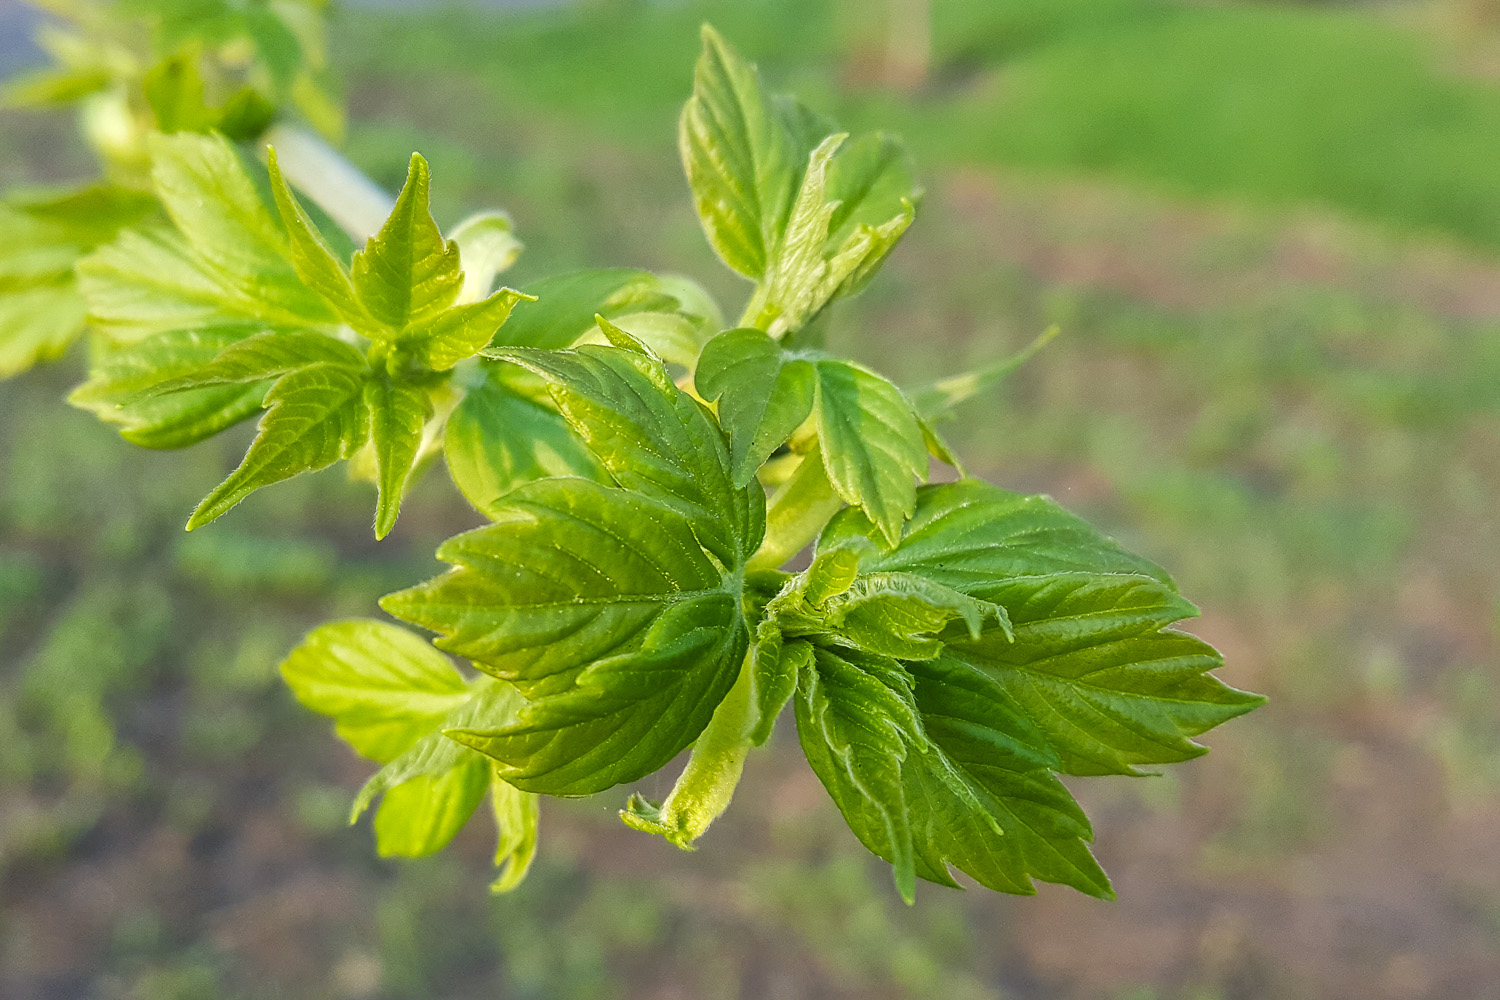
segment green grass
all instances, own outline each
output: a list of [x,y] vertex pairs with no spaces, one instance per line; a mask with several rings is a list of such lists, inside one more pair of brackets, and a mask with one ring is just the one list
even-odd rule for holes
[[412,33],[402,17],[361,15],[344,25],[345,47],[361,73],[378,73],[417,88],[453,86],[438,78],[452,67],[512,106],[581,118],[612,139],[652,149],[668,141],[690,74],[698,24],[707,19],[762,63],[770,79],[854,123],[905,133],[925,167],[968,162],[1117,176],[1179,193],[1277,205],[1320,204],[1412,229],[1442,232],[1490,250],[1500,247],[1500,87],[1451,72],[1452,56],[1432,40],[1365,12],[1251,3],[1189,4],[1164,0],[935,0],[935,73],[932,88],[912,101],[848,82],[859,62],[849,8],[828,0],[696,0],[681,4],[585,3],[564,12],[505,17],[449,12],[435,30]]

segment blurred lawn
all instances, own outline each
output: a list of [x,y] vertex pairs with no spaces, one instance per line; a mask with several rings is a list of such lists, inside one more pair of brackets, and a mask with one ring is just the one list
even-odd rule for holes
[[[624,795],[548,805],[539,868],[516,895],[490,900],[482,829],[435,860],[397,865],[375,860],[367,830],[342,826],[350,791],[367,773],[279,688],[273,665],[303,630],[328,617],[374,613],[373,596],[427,574],[434,542],[477,520],[436,476],[423,485],[388,543],[369,542],[365,489],[323,474],[269,491],[205,532],[181,535],[185,514],[231,463],[230,444],[165,455],[132,450],[60,402],[82,359],[0,387],[0,997],[50,997],[573,997],[1493,998],[1500,978],[1500,532],[1500,261],[1500,87],[1464,72],[1453,40],[1420,29],[1440,12],[1104,0],[936,1],[934,82],[907,96],[874,84],[877,39],[831,2],[658,3],[615,2],[513,16],[449,11],[417,24],[396,12],[346,11],[334,34],[351,95],[351,155],[394,188],[414,147],[431,158],[440,222],[491,204],[511,209],[528,246],[515,280],[579,265],[629,264],[701,274],[733,305],[744,290],[703,245],[672,147],[702,17],[760,59],[772,81],[859,125],[890,127],[911,137],[932,193],[886,277],[836,319],[833,343],[913,383],[1013,350],[1054,321],[1066,334],[1003,389],[972,403],[948,430],[977,472],[1013,488],[1047,490],[1170,567],[1206,613],[1192,627],[1225,649],[1228,681],[1274,695],[1270,707],[1211,735],[1214,754],[1155,779],[1091,781],[1082,789],[1121,902],[1105,905],[1050,888],[1020,901],[924,887],[909,911],[854,841],[793,749],[790,732],[753,761],[735,806],[692,856],[624,829],[613,816]],[[82,169],[61,122],[0,118],[0,177]]]

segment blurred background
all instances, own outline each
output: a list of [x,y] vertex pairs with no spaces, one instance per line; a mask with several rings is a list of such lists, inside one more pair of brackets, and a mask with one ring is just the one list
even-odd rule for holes
[[[432,574],[434,543],[479,521],[438,474],[419,486],[391,540],[371,542],[367,488],[326,472],[265,491],[205,532],[181,532],[190,508],[231,467],[251,428],[182,453],[146,453],[62,401],[83,370],[81,354],[0,385],[0,995],[8,1000],[290,998],[932,998],[948,1000],[1195,1000],[1500,998],[1500,3],[1489,0],[1366,3],[1130,0],[596,0],[447,6],[392,2],[343,5],[331,33],[351,112],[349,155],[393,191],[414,148],[430,158],[440,224],[492,205],[510,210],[528,247],[510,282],[577,267],[626,264],[698,275],[736,309],[747,288],[713,259],[695,220],[675,153],[675,123],[705,18],[759,62],[768,79],[856,128],[887,127],[910,140],[930,192],[916,224],[875,286],[836,317],[832,344],[912,385],[1014,351],[1054,321],[1065,334],[1003,387],[971,403],[949,432],[976,472],[1009,488],[1048,492],[1170,568],[1205,614],[1189,626],[1226,652],[1226,681],[1272,695],[1270,706],[1209,735],[1213,754],[1153,778],[1075,782],[1121,900],[1105,904],[1050,885],[1029,900],[924,885],[907,909],[802,762],[789,725],[751,763],[733,807],[690,855],[617,821],[625,791],[544,806],[541,858],[520,891],[488,896],[490,833],[481,817],[449,851],[418,863],[378,860],[366,825],[344,826],[352,792],[374,767],[354,757],[279,684],[278,659],[316,622],[375,612],[376,596]],[[66,117],[0,114],[0,184],[82,177],[92,168]],[[0,69],[31,61],[28,11],[0,0]]]

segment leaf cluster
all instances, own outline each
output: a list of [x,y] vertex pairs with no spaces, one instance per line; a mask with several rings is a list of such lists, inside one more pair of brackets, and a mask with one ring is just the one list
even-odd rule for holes
[[376,486],[375,535],[389,533],[414,475],[441,452],[452,480],[488,522],[441,545],[446,573],[383,599],[386,613],[436,634],[436,648],[393,624],[363,619],[316,629],[282,666],[294,694],[380,769],[357,797],[355,817],[379,800],[374,826],[381,853],[421,855],[443,847],[489,795],[500,830],[498,888],[514,885],[535,855],[539,796],[585,796],[638,780],[693,751],[667,799],[628,798],[623,821],[688,849],[727,806],[751,749],[767,742],[788,703],[807,761],[862,844],[892,864],[897,890],[910,902],[918,878],[953,887],[957,871],[996,891],[1031,893],[1038,878],[1108,897],[1111,885],[1090,852],[1091,826],[1059,776],[1130,775],[1205,753],[1194,738],[1262,701],[1214,678],[1220,654],[1173,625],[1197,613],[1165,573],[1043,497],[1015,494],[971,478],[928,485],[932,457],[964,471],[935,422],[1035,351],[909,393],[871,368],[821,349],[817,329],[824,312],[866,285],[913,221],[921,194],[900,141],[882,134],[852,137],[792,98],[768,92],[755,69],[708,28],[680,128],[680,153],[705,235],[726,264],[754,285],[736,324],[689,279],[621,268],[552,276],[515,290],[494,285],[521,249],[504,214],[482,213],[445,233],[430,214],[428,165],[418,154],[383,226],[357,249],[326,233],[286,182],[273,149],[264,175],[221,132],[186,130],[147,138],[152,202],[108,231],[55,231],[90,253],[76,268],[95,342],[90,378],[71,397],[145,447],[185,447],[260,412],[258,431],[240,465],[192,512],[189,529],[214,521],[258,488],[344,460]]

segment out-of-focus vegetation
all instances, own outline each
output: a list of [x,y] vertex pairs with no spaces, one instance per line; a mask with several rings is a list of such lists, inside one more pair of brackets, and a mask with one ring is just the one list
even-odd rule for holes
[[[543,12],[346,10],[334,31],[335,59],[347,72],[353,158],[394,188],[414,148],[433,160],[439,222],[497,203],[512,211],[527,247],[515,280],[576,266],[619,263],[713,275],[727,299],[742,292],[703,245],[671,146],[701,19],[708,16],[781,83],[856,124],[893,126],[912,139],[931,194],[886,277],[837,318],[830,336],[918,382],[1018,348],[1052,321],[1065,333],[1001,390],[972,402],[948,432],[977,471],[1006,486],[1050,491],[1168,566],[1205,609],[1195,629],[1227,653],[1226,680],[1273,694],[1272,705],[1213,739],[1214,753],[1164,778],[1106,782],[1086,800],[1122,901],[1104,905],[1050,890],[1021,901],[933,891],[906,910],[792,753],[754,757],[736,807],[692,856],[622,828],[602,799],[546,812],[545,855],[518,894],[491,900],[482,830],[439,857],[399,867],[374,860],[367,830],[343,827],[349,796],[365,773],[277,684],[274,664],[312,623],[371,611],[374,595],[428,575],[434,541],[477,519],[436,480],[422,485],[390,541],[368,543],[365,488],[326,474],[277,488],[203,532],[181,534],[182,513],[229,468],[234,442],[159,456],[128,448],[61,402],[79,359],[0,385],[0,997],[539,997],[1491,998],[1500,969],[1500,167],[1500,85],[1485,76],[1484,38],[1448,34],[1450,4],[1371,8],[1129,0],[934,0],[932,78],[911,92],[888,87],[851,3],[763,0],[657,4],[598,0]],[[0,177],[40,180],[82,169],[66,120],[0,117]]]

